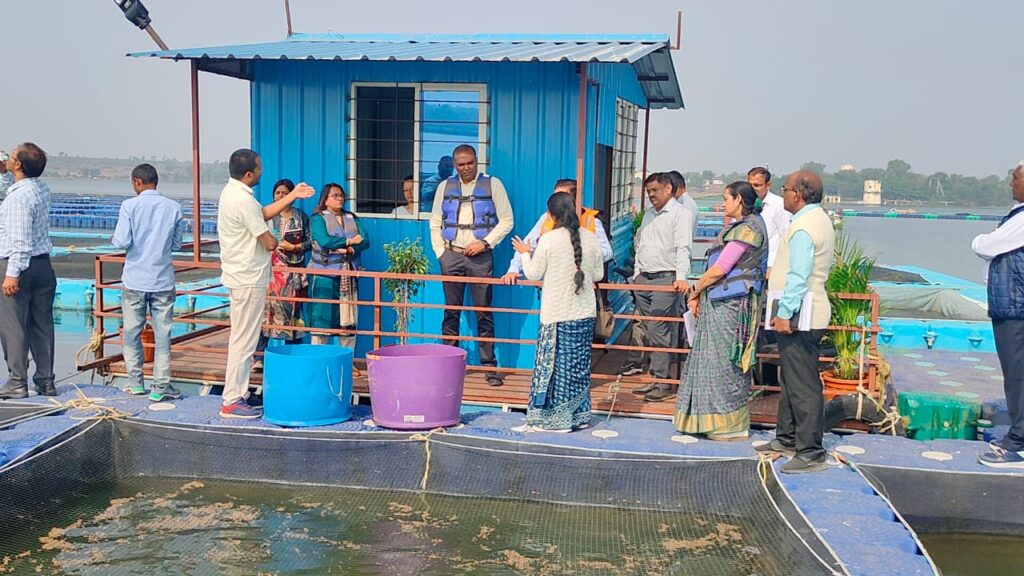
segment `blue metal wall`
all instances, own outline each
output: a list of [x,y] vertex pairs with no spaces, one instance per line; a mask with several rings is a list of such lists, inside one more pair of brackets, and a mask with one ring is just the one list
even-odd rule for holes
[[[545,208],[545,202],[556,178],[575,175],[579,78],[572,63],[482,63],[253,61],[252,93],[252,145],[263,158],[263,182],[256,192],[263,203],[270,201],[270,185],[282,176],[318,187],[329,181],[347,183],[348,102],[351,82],[439,82],[487,84],[490,116],[488,172],[504,181],[517,219],[513,233],[524,236]],[[595,102],[595,90],[591,91],[586,174],[591,179],[594,138],[608,145],[614,144],[615,99],[618,95],[643,106],[645,102],[631,66],[624,64],[592,64],[591,77],[602,83],[599,102]],[[381,247],[385,242],[420,237],[430,253],[433,272],[440,272],[429,246],[428,221],[363,218],[372,245],[362,260],[369,270],[383,270],[388,266]],[[536,335],[537,316],[499,314],[495,317],[497,337],[530,339]],[[535,288],[498,287],[494,291],[494,306],[527,309],[539,304]],[[532,367],[533,347],[499,345],[498,354],[501,366]],[[419,311],[410,332],[438,332],[440,311]],[[504,273],[513,252],[507,240],[495,250],[495,276]],[[443,303],[440,285],[431,285],[419,297],[426,302]],[[372,311],[361,311],[360,326],[372,327]],[[360,338],[358,354],[363,355],[372,343],[369,338]],[[372,297],[371,283],[365,281],[360,289],[363,298]],[[586,202],[592,198],[591,182],[583,193]],[[307,199],[301,206],[308,212],[316,202]],[[393,316],[385,312],[384,327],[390,327]],[[474,322],[463,318],[464,334]]]

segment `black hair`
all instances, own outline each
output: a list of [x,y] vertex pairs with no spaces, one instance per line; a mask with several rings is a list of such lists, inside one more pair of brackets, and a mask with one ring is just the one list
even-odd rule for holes
[[644,181],[645,186],[656,182],[660,184],[667,185],[674,185],[671,176],[667,173],[662,173],[656,172],[647,176],[647,177]]
[[137,166],[131,171],[131,180],[139,179],[145,185],[158,185],[158,173],[154,166],[148,163],[144,163]]
[[740,197],[742,204],[742,212],[744,216],[752,214],[760,214],[762,210],[757,194],[752,185],[744,181],[735,181],[726,186],[725,190],[733,197]]
[[580,237],[579,218],[576,212],[575,200],[573,196],[567,193],[559,192],[551,195],[547,202],[548,213],[554,218],[556,227],[563,227],[568,230],[572,244],[576,271],[574,276],[575,288],[575,293],[580,294],[584,281],[584,274],[581,269],[582,251]]
[[238,149],[231,154],[229,161],[229,175],[236,180],[244,177],[247,172],[252,172],[256,171],[258,154],[254,151],[250,149]]
[[[801,196],[806,204],[810,204],[821,203],[823,196],[823,188],[821,180],[814,173],[798,173],[796,179],[795,188]],[[814,177],[807,177],[809,175]]]
[[[337,188],[341,191],[343,196],[347,199],[347,193],[341,185],[333,182],[329,182],[322,187],[318,203],[315,210],[316,214],[326,210],[326,202],[332,188]],[[341,209],[344,213],[344,208]]]
[[770,171],[766,168],[761,166],[757,166],[749,170],[747,174],[748,177],[759,175],[763,176],[765,184],[771,182],[771,175]]
[[286,188],[288,192],[292,192],[296,186],[292,180],[286,178],[282,178],[275,182],[271,189],[272,193],[282,186]]
[[453,157],[458,154],[468,152],[473,154],[476,159],[477,155],[476,149],[472,145],[466,144],[462,144],[454,148],[452,155]]
[[554,188],[564,187],[568,188],[567,192],[573,195],[575,195],[577,191],[577,181],[573,178],[561,178],[556,181]]
[[679,171],[673,170],[668,173],[672,181],[673,188],[673,192],[686,188],[686,183],[685,179]]
[[405,182],[414,181],[414,176],[410,174],[411,175],[408,175],[403,178],[403,185],[404,183]]
[[22,171],[26,177],[35,178],[41,176],[45,168],[47,161],[47,157],[44,151],[38,146],[31,142],[24,142],[18,146],[16,157],[22,166]]

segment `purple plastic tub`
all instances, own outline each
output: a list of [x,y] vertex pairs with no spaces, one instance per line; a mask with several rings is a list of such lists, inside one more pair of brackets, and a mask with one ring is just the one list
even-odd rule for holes
[[466,351],[457,347],[435,344],[386,346],[366,354],[373,419],[377,425],[388,428],[406,430],[428,429],[453,425],[459,423],[466,364]]

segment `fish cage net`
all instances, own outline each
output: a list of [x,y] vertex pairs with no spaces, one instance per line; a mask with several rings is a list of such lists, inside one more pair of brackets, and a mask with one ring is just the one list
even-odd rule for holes
[[245,427],[210,427],[122,420],[86,422],[64,437],[0,470],[0,574],[326,574],[735,575],[835,574],[838,565],[800,516],[779,500],[773,474],[761,475],[757,460],[686,459],[582,450],[447,434],[308,432]]

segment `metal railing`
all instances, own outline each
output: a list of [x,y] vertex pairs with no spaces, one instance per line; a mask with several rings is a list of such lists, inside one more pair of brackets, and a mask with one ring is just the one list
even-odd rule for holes
[[[533,338],[484,337],[472,335],[443,335],[437,332],[417,332],[389,330],[382,325],[382,311],[386,309],[437,310],[456,310],[463,312],[489,311],[496,314],[539,315],[538,309],[452,305],[422,302],[396,302],[385,299],[384,280],[408,280],[428,283],[449,281],[467,284],[485,284],[505,286],[501,279],[409,274],[365,271],[325,270],[283,266],[273,268],[278,272],[300,273],[308,276],[351,277],[371,280],[373,298],[349,300],[268,295],[267,300],[300,304],[315,303],[336,305],[351,304],[359,308],[372,308],[373,328],[346,329],[290,325],[264,324],[263,328],[335,336],[372,336],[374,348],[379,348],[384,338],[468,342],[485,342],[533,346],[537,341]],[[125,254],[98,255],[95,261],[96,291],[93,312],[99,337],[94,360],[79,368],[105,371],[111,364],[123,360],[123,354],[106,355],[106,344],[123,345],[119,333],[105,333],[105,320],[124,317],[120,305],[106,306],[103,292],[124,290],[119,280],[108,280],[104,274],[104,265],[124,264]],[[230,320],[208,316],[229,307],[226,302],[176,315],[173,322],[190,325],[190,332],[172,339],[172,351],[187,351],[226,356],[226,348],[188,344],[193,340],[230,326]],[[870,324],[854,326],[828,326],[829,331],[854,331],[864,335],[866,386],[873,396],[879,395],[875,385],[878,362],[877,344],[879,301],[877,294],[840,294],[835,296],[848,300],[866,300],[870,302]],[[595,350],[657,352],[687,355],[691,349],[684,347],[668,348],[606,342],[591,344]],[[674,292],[673,287],[599,282],[598,289],[608,291]],[[197,270],[220,271],[220,262],[196,260],[177,260],[173,263],[177,273]],[[625,312],[614,313],[615,321],[662,321],[677,324],[684,322],[681,316],[657,317]],[[212,292],[222,287],[218,280],[210,279],[208,285],[177,291],[178,295],[228,297],[222,292]],[[470,365],[467,369],[514,374],[531,374],[531,369]],[[662,379],[646,376],[628,377],[629,382],[678,384],[679,378]],[[615,373],[592,373],[593,381],[612,381],[620,379]],[[756,356],[760,362],[778,359],[779,353],[761,350]],[[542,286],[540,281],[518,281],[515,286],[535,288]],[[754,386],[765,391],[778,391],[775,386]],[[822,355],[821,362],[832,362],[834,358]],[[215,240],[207,240],[202,245],[216,244]]]

